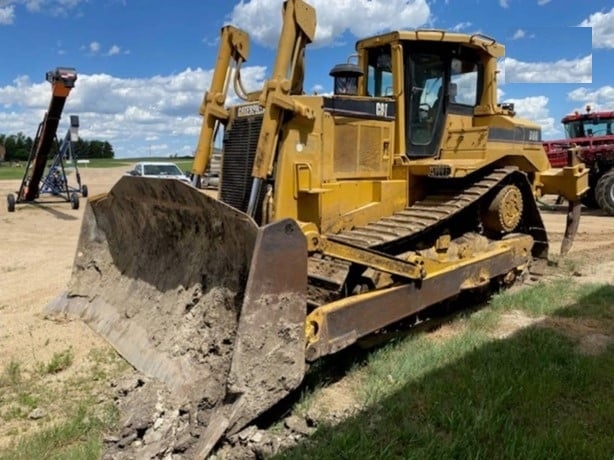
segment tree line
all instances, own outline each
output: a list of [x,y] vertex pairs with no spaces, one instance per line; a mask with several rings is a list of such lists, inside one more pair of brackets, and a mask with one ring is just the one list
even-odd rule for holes
[[[26,136],[21,132],[11,135],[0,134],[0,146],[4,146],[5,150],[5,161],[27,161],[32,150],[35,141],[30,137]],[[98,158],[114,158],[115,153],[111,144],[107,141],[78,139],[73,145],[73,150],[77,158],[89,159]],[[49,152],[49,157],[56,156],[59,146],[59,142],[53,144],[51,152]]]

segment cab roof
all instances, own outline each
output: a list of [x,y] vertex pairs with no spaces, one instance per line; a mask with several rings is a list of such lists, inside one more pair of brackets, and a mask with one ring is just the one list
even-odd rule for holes
[[366,48],[370,48],[398,41],[433,41],[445,43],[454,43],[463,44],[471,48],[478,50],[496,58],[505,56],[505,46],[497,41],[493,38],[479,33],[473,34],[465,34],[435,29],[417,29],[410,31],[396,31],[367,38],[360,40],[356,43],[356,49],[359,50]]
[[614,111],[608,111],[594,112],[590,112],[580,113],[576,113],[568,115],[562,118],[561,122],[564,123],[581,120],[587,120],[614,119]]

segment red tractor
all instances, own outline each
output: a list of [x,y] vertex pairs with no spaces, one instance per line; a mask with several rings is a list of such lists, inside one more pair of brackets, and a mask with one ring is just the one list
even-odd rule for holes
[[567,149],[574,144],[579,148],[578,153],[579,159],[590,169],[589,180],[590,189],[583,198],[582,203],[590,208],[601,208],[606,214],[614,215],[614,111],[592,112],[590,106],[586,106],[586,113],[575,113],[564,117],[561,121],[565,129],[566,138],[562,140],[545,141],[544,146],[552,166],[561,168],[567,164]]

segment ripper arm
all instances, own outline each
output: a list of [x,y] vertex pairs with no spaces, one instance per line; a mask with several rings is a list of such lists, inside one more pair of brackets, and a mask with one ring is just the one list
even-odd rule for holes
[[540,172],[538,192],[541,196],[550,194],[564,197],[569,202],[568,207],[565,232],[560,251],[561,255],[567,254],[570,250],[578,228],[581,214],[581,196],[587,192],[589,188],[588,179],[589,170],[584,164],[579,162],[576,149],[572,148],[568,150],[568,166],[558,169],[550,169],[541,173]]

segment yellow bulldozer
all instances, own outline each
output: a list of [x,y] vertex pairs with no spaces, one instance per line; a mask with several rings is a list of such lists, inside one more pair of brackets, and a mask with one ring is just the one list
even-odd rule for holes
[[[241,66],[249,56],[249,35],[234,26],[222,27],[219,53],[211,85],[201,104],[202,128],[192,170],[194,186],[207,168],[216,131],[223,126],[223,160],[217,200],[181,181],[122,177],[108,193],[88,198],[69,289],[47,309],[78,315],[112,344],[137,370],[157,379],[198,406],[206,431],[199,441],[198,453],[208,453],[222,435],[235,433],[300,386],[310,363],[340,350],[426,308],[467,291],[512,284],[534,260],[548,258],[548,239],[535,199],[546,194],[562,195],[571,202],[563,249],[566,253],[578,225],[581,195],[588,190],[587,169],[571,160],[567,167],[552,170],[544,150],[539,126],[515,116],[513,105],[497,103],[497,60],[504,55],[504,46],[488,36],[435,30],[396,31],[358,40],[354,55],[331,70],[335,93],[328,95],[304,94],[305,48],[314,39],[316,26],[315,10],[303,0],[286,0],[282,7],[283,23],[272,74],[260,91],[247,93],[240,81]],[[229,108],[225,104],[230,86],[245,101]]]

